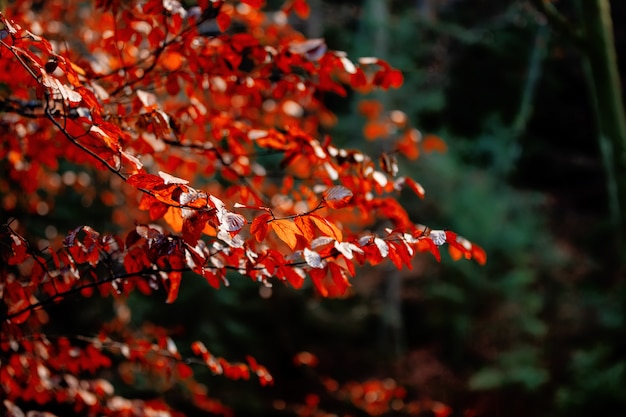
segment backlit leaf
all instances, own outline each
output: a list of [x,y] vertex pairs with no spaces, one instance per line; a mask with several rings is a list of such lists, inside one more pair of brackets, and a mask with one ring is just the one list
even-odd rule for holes
[[293,220],[307,242],[311,242],[314,237],[314,231],[313,224],[309,216],[298,216]]
[[297,236],[301,235],[299,230],[295,224],[289,220],[275,220],[270,223],[271,227],[280,239],[285,242],[293,251],[297,245]]
[[314,214],[308,216],[320,231],[325,235],[333,238],[338,241],[342,241],[343,235],[340,229],[335,225],[329,221],[321,217]]
[[264,213],[254,219],[250,227],[250,233],[254,235],[257,241],[260,242],[264,240],[268,232],[269,228],[269,224],[268,222],[272,219],[272,215],[268,213]]

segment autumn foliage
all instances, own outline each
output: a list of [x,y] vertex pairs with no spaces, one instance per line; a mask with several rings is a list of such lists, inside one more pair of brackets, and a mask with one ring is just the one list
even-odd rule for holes
[[[173,338],[157,326],[130,329],[123,313],[125,297],[135,290],[144,294],[165,294],[165,303],[175,303],[182,281],[196,275],[218,290],[234,279],[248,279],[262,285],[312,286],[323,297],[347,296],[360,266],[390,261],[398,268],[411,268],[414,256],[427,251],[439,259],[439,249],[446,243],[453,257],[486,262],[483,249],[456,234],[415,223],[396,199],[404,188],[423,199],[425,191],[417,181],[399,173],[398,158],[416,159],[421,151],[446,150],[440,138],[424,137],[397,113],[389,115],[367,103],[360,107],[368,120],[363,137],[391,141],[390,151],[372,156],[336,145],[325,132],[336,118],[325,106],[325,96],[400,87],[403,74],[382,60],[368,57],[355,60],[330,49],[322,39],[307,39],[288,24],[293,15],[305,19],[310,9],[304,0],[287,0],[280,11],[262,12],[263,1],[199,0],[197,6],[185,8],[175,1],[115,1],[77,2],[49,1],[39,14],[28,1],[16,1],[1,15],[0,46],[0,158],[3,223],[0,230],[0,312],[2,328],[0,346],[0,395],[8,412],[19,416],[18,404],[46,409],[51,404],[61,404],[86,415],[155,415],[158,411],[176,413],[165,400],[131,400],[118,395],[102,371],[115,368],[132,383],[131,363],[171,384],[182,384],[197,409],[228,415],[230,411],[193,378],[193,364],[234,380],[255,378],[263,385],[272,384],[271,372],[251,357],[240,363],[214,356],[202,340],[190,346],[195,357],[182,357]],[[120,312],[95,335],[47,336],[44,330],[49,318],[45,308],[73,297],[112,297]],[[76,222],[70,230],[33,233],[24,221],[32,216],[45,217],[54,211],[54,194],[67,187],[110,208],[117,233]],[[64,163],[84,170],[78,180],[60,169]],[[388,385],[390,402],[400,394]]]

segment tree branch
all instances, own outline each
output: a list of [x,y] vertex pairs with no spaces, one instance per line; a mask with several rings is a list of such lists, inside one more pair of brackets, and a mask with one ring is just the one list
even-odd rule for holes
[[578,47],[583,47],[585,43],[585,40],[581,29],[573,25],[571,21],[570,21],[557,10],[550,0],[529,0],[535,7],[547,20],[550,25],[567,37]]

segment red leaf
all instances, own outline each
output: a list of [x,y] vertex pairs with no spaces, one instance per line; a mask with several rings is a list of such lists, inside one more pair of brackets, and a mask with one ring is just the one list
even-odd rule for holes
[[241,0],[241,2],[247,4],[252,7],[255,8],[259,9],[258,8],[262,7],[263,3],[263,0]]
[[485,265],[487,260],[487,256],[486,253],[483,248],[473,243],[472,244],[472,257],[481,265]]
[[218,289],[220,286],[220,280],[218,276],[208,268],[203,268],[202,271],[202,275],[207,281],[211,287]]
[[350,84],[351,84],[353,88],[358,89],[367,86],[367,79],[364,72],[361,68],[357,68],[356,72],[350,75]]
[[27,243],[14,234],[11,234],[12,242],[11,246],[13,254],[8,260],[8,265],[19,265],[29,257],[28,248]]
[[162,177],[150,174],[141,173],[130,176],[127,180],[127,183],[137,188],[142,188],[150,190],[154,189],[156,187],[165,183]]
[[425,194],[425,191],[423,187],[418,183],[409,177],[405,177],[405,184],[407,184],[420,198],[424,198]]
[[418,250],[421,252],[430,252],[434,255],[437,260],[437,261],[441,261],[441,257],[438,246],[431,240],[431,239],[428,238],[424,239],[420,239],[417,245]]
[[313,284],[317,291],[321,296],[326,297],[329,295],[329,291],[324,284],[323,281],[326,276],[327,272],[327,268],[319,269],[314,268],[308,271]]
[[428,134],[423,137],[422,143],[423,151],[428,152],[436,151],[444,154],[447,150],[447,146],[445,142],[439,137],[432,134]]
[[27,320],[31,313],[31,310],[27,308],[30,306],[28,299],[22,298],[10,307],[8,311],[8,315],[20,313],[9,320],[14,324],[22,324]]
[[210,215],[205,212],[198,212],[194,212],[183,220],[182,233],[183,241],[193,246],[195,246],[199,239]]
[[346,291],[350,284],[348,280],[344,270],[338,265],[334,263],[329,263],[329,269],[331,277],[333,281],[339,292],[339,295],[343,295]]
[[264,213],[253,220],[253,221],[250,227],[250,233],[253,234],[258,242],[262,242],[266,237],[269,228],[269,224],[268,222],[272,219],[272,215],[268,213]]
[[230,25],[231,21],[231,17],[227,14],[223,12],[220,12],[217,17],[216,20],[218,26],[221,32],[225,32],[228,28]]
[[168,275],[169,288],[168,289],[168,296],[166,302],[167,304],[173,303],[176,299],[178,295],[180,284],[182,277],[182,272],[170,272]]
[[402,85],[403,81],[403,77],[402,73],[398,70],[392,70],[387,73],[387,81],[391,87],[398,88]]
[[139,204],[139,209],[144,210],[149,210],[150,219],[153,221],[162,218],[168,210],[169,206],[161,202],[152,196],[148,194],[143,194]]
[[285,278],[293,288],[297,289],[301,288],[304,282],[304,278],[297,272],[293,268],[280,265],[278,269],[278,273],[279,277]]
[[310,13],[310,8],[308,4],[305,0],[294,0],[293,7],[295,13],[302,19],[307,19]]
[[192,368],[188,365],[182,362],[178,362],[176,366],[178,374],[181,379],[186,379],[192,376],[193,372]]

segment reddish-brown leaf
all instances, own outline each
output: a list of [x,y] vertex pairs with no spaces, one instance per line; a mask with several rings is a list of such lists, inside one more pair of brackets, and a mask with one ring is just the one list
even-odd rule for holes
[[139,173],[131,176],[127,179],[127,183],[137,188],[142,188],[150,190],[156,187],[165,183],[163,178],[155,175],[143,173]]
[[187,217],[183,219],[182,232],[183,241],[191,245],[191,246],[195,246],[200,237],[208,219],[211,216],[205,212],[200,212],[196,211]]
[[9,320],[14,324],[21,324],[25,322],[29,317],[32,311],[27,307],[31,306],[27,298],[21,298],[15,303],[11,305],[8,311],[8,315],[17,314]]

